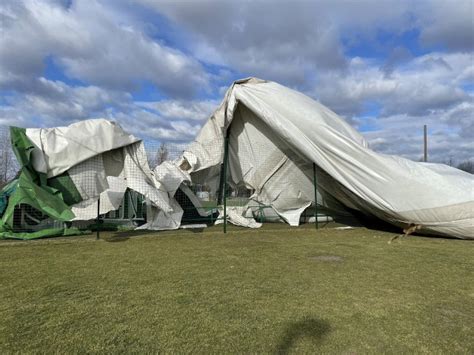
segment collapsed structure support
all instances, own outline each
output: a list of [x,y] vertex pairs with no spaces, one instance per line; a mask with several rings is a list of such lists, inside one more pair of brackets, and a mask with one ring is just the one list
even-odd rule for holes
[[97,202],[97,224],[96,239],[97,241],[100,237],[100,195]]
[[225,140],[224,162],[223,177],[224,180],[223,185],[223,212],[224,224],[223,222],[224,233],[226,233],[227,229],[227,198],[226,193],[227,177],[228,157],[228,135],[226,135]]
[[313,175],[314,193],[314,208],[315,224],[315,228],[317,229],[319,228],[318,223],[318,212],[317,193],[317,182],[316,165],[317,164],[313,163]]
[[224,143],[224,154],[220,180],[220,195],[218,200],[219,204],[223,205],[223,219],[224,217],[223,226],[223,230],[225,234],[227,231],[227,198],[226,194],[227,180],[228,160],[229,150],[229,135],[230,127],[228,127],[227,132],[225,136]]

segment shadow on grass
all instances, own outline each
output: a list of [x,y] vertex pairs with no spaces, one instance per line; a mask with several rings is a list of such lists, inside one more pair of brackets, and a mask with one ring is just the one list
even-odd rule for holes
[[205,228],[191,228],[193,229],[188,229],[193,233],[203,233],[204,229]]
[[331,329],[331,328],[328,322],[323,320],[312,318],[290,323],[286,329],[283,337],[275,350],[275,353],[280,354],[288,354],[295,343],[302,338],[310,338],[316,347],[319,346],[323,338]]
[[114,236],[112,237],[103,239],[107,242],[123,242],[128,240],[130,238],[127,236],[123,237],[119,236],[120,237]]
[[144,235],[151,234],[155,234],[158,232],[155,230],[131,230],[127,231],[118,231],[114,233],[112,237],[108,238],[108,241],[114,241],[123,240],[127,240],[131,237],[143,236]]

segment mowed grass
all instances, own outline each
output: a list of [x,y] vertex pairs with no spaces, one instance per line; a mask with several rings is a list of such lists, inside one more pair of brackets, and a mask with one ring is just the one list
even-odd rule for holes
[[324,229],[317,231],[311,225],[295,228],[267,225],[259,231],[233,228],[224,236],[217,226],[200,232],[182,231],[141,234],[103,233],[99,241],[90,236],[24,242],[0,241],[0,353],[22,352],[61,353],[95,352],[106,353],[133,352],[202,353],[414,353],[474,353],[474,242],[437,238],[409,237],[387,244],[394,234],[360,228],[349,230]]

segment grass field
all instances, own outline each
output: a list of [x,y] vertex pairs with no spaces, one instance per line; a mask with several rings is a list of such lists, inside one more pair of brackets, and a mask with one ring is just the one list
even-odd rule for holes
[[317,231],[310,225],[294,229],[266,224],[260,231],[231,228],[226,236],[216,227],[199,232],[179,231],[135,235],[131,233],[102,233],[102,239],[96,242],[93,236],[52,239],[26,242],[0,241],[0,353],[22,352],[61,353],[95,352],[242,353],[414,353],[474,353],[474,242],[436,238],[410,237],[388,244],[393,234],[361,228],[349,230],[324,229]]

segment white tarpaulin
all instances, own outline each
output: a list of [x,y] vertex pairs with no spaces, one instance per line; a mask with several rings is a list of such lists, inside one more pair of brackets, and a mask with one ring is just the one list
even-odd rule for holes
[[97,217],[97,202],[100,195],[100,213],[104,214],[118,208],[122,202],[124,194],[127,188],[142,194],[147,202],[147,223],[141,228],[150,229],[175,229],[180,227],[182,211],[179,205],[173,198],[175,191],[186,178],[186,174],[176,167],[170,168],[166,175],[160,175],[158,180],[149,166],[144,146],[141,140],[127,133],[117,124],[103,119],[96,119],[78,122],[67,127],[62,127],[43,129],[26,129],[26,135],[34,145],[32,160],[35,170],[46,174],[50,178],[66,174],[83,200],[71,206],[76,220],[89,220]]
[[314,189],[312,179],[312,164],[316,162],[318,173],[318,203],[332,210],[355,210],[367,215],[375,216],[392,224],[403,227],[413,224],[422,226],[420,232],[453,236],[461,238],[474,238],[474,175],[444,165],[420,163],[399,157],[380,154],[370,150],[364,138],[332,111],[307,96],[275,83],[252,78],[238,81],[229,89],[222,103],[202,129],[196,139],[184,153],[179,165],[190,174],[194,183],[207,183],[216,189],[220,169],[223,159],[225,134],[229,133],[229,153],[230,179],[235,185],[242,184],[255,191],[252,199],[263,204],[271,205],[280,216],[292,225],[298,224],[301,212],[314,201]]
[[48,177],[57,176],[81,162],[105,152],[131,144],[139,141],[139,139],[125,132],[120,126],[113,122],[102,119],[95,119],[77,122],[66,127],[46,128],[35,128],[27,129],[26,133],[29,139],[34,143],[36,147],[33,152],[33,165],[36,171],[46,173]]

